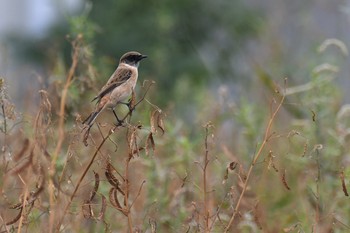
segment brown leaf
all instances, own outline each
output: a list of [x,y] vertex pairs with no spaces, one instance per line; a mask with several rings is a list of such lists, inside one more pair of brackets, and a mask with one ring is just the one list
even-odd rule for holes
[[88,128],[86,129],[84,134],[83,137],[83,142],[86,147],[88,146],[87,140],[89,135],[90,127],[86,127]]
[[106,198],[103,194],[102,197],[101,209],[98,217],[98,220],[102,220],[104,216],[106,209],[107,205]]
[[238,163],[233,161],[234,162],[230,162],[227,166],[226,170],[225,171],[224,180],[223,178],[222,184],[225,184],[228,178],[229,172],[232,171],[237,167]]
[[147,138],[146,143],[145,149],[146,153],[147,156],[149,153],[149,149],[148,149],[151,144],[151,147],[153,151],[154,154],[155,150],[155,144],[153,136],[153,134],[154,133],[150,132]]
[[94,172],[95,180],[95,184],[93,190],[91,191],[89,200],[92,201],[96,194],[99,187],[100,180],[99,175],[98,173]]
[[134,154],[135,151],[138,156],[139,156],[139,149],[137,141],[137,127],[133,127],[129,130],[131,130],[131,133],[128,134],[128,141],[129,155],[130,159]]
[[290,188],[286,180],[286,170],[283,170],[282,178],[282,182],[286,189],[289,190],[290,190]]
[[235,168],[236,168],[238,163],[236,162],[231,162],[228,167],[232,172]]
[[157,131],[157,129],[160,129],[162,132],[163,135],[165,132],[165,130],[163,118],[163,114],[161,109],[157,109],[153,111],[151,115],[151,131],[154,135]]
[[339,176],[340,176],[342,186],[342,190],[343,190],[345,196],[349,196],[345,182],[345,180],[344,171],[341,171]]
[[82,206],[82,211],[84,218],[93,218],[93,213],[90,202],[89,201],[85,201]]
[[106,168],[105,175],[108,181],[112,186],[116,188],[119,187],[120,183],[120,182],[112,173],[112,167],[110,163],[108,161]]
[[110,202],[112,205],[113,206],[122,213],[126,216],[127,216],[127,211],[123,208],[121,206],[117,196],[117,192],[118,190],[116,188],[112,187],[109,192],[109,198]]
[[266,169],[270,170],[271,166],[275,171],[276,172],[278,172],[278,169],[275,164],[274,161],[275,156],[274,156],[272,151],[270,149],[268,156],[269,160],[268,164],[268,168]]

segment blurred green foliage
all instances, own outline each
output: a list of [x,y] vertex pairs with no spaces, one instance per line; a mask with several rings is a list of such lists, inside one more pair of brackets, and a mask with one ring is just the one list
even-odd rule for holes
[[92,52],[91,59],[97,70],[98,85],[102,86],[116,67],[120,56],[127,51],[136,50],[148,55],[149,59],[142,64],[141,80],[148,79],[157,81],[157,95],[154,96],[162,107],[170,100],[183,103],[182,99],[187,99],[188,104],[192,102],[194,92],[200,92],[203,85],[222,79],[236,79],[234,61],[236,54],[245,44],[248,39],[256,34],[261,26],[259,14],[244,5],[244,1],[218,1],[200,0],[188,1],[183,0],[177,1],[123,1],[107,0],[105,1],[84,1],[82,10],[78,15],[72,16],[65,15],[67,21],[62,21],[53,28],[46,38],[36,41],[29,41],[24,38],[10,38],[9,42],[13,43],[22,61],[28,61],[28,59],[42,67],[45,72],[50,73],[58,54],[62,55],[67,68],[70,64],[70,47],[65,34],[72,38],[79,34],[83,35]]
[[[158,93],[156,97],[163,105],[171,99],[186,98],[190,101],[193,97],[193,92],[208,82],[210,78],[236,78],[230,62],[239,48],[244,44],[247,38],[254,35],[259,28],[258,14],[245,7],[242,1],[183,1],[117,1],[109,0],[107,1],[92,1],[93,6],[89,17],[98,27],[95,44],[96,52],[96,58],[99,59],[104,56],[109,56],[118,59],[118,55],[130,50],[137,50],[149,55],[149,61],[144,62],[141,77],[156,80],[158,84]],[[212,77],[210,69],[214,69],[216,75]],[[210,63],[208,68],[206,61]],[[184,85],[189,86],[184,89]]]

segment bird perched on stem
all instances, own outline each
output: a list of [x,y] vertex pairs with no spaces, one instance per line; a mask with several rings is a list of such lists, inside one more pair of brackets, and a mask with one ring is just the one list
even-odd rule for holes
[[138,76],[138,67],[141,60],[147,57],[146,55],[143,55],[138,52],[132,51],[124,54],[120,59],[118,67],[112,75],[107,82],[102,88],[98,94],[92,101],[98,100],[94,110],[82,123],[91,127],[96,119],[100,112],[107,108],[112,110],[119,124],[123,123],[118,117],[114,109],[118,104],[124,104],[128,105],[130,104],[123,101],[127,100],[133,92],[137,82]]

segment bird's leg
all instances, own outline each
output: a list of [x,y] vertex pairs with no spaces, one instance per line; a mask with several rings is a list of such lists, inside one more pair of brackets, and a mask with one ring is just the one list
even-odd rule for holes
[[114,109],[112,109],[113,112],[115,117],[116,117],[118,124],[117,122],[117,126],[121,126],[123,124],[123,120],[120,120],[117,115]]

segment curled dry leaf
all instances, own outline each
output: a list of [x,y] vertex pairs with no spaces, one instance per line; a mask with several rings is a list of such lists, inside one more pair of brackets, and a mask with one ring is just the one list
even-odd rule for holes
[[149,155],[149,149],[150,145],[153,151],[154,154],[155,148],[155,144],[153,136],[153,134],[154,133],[150,132],[147,138],[145,148],[146,155]]
[[82,206],[82,211],[84,218],[93,218],[94,214],[92,210],[91,205],[89,201],[84,201],[83,205]]
[[229,166],[227,167],[232,171],[236,168],[238,163],[236,162],[230,162]]
[[276,171],[274,172],[278,172],[278,169],[275,164],[274,161],[275,156],[274,156],[272,151],[270,149],[268,156],[269,160],[268,165],[268,170],[272,169],[271,168],[271,167]]
[[95,184],[93,190],[91,191],[89,200],[92,201],[96,194],[99,187],[100,180],[99,175],[98,173],[94,172],[95,182]]
[[311,110],[312,116],[312,121],[315,122],[316,122],[316,115],[315,111]]
[[238,163],[233,161],[234,162],[230,162],[227,166],[227,167],[225,171],[224,180],[223,178],[222,184],[225,184],[228,178],[229,172],[234,170],[237,166]]
[[165,130],[163,118],[163,114],[161,109],[157,109],[153,111],[151,115],[151,133],[155,134],[156,133],[158,129],[160,129],[163,135],[165,132]]
[[282,177],[282,182],[284,186],[287,190],[290,190],[290,188],[286,180],[286,170],[283,170]]
[[83,142],[86,147],[88,146],[87,140],[89,135],[90,128],[88,125],[83,135]]
[[129,130],[131,130],[131,133],[128,134],[128,145],[129,153],[129,157],[131,157],[135,154],[134,151],[139,157],[139,149],[137,141],[137,127],[133,127]]
[[118,209],[122,209],[122,208],[117,198],[114,197],[116,197],[115,192],[116,192],[116,188],[112,187],[109,192],[109,199],[111,204]]
[[112,174],[112,167],[110,163],[108,161],[106,168],[105,175],[108,181],[112,186],[116,188],[119,187],[120,183],[118,179]]
[[102,196],[101,209],[97,219],[99,220],[103,220],[104,215],[106,210],[107,204],[106,198],[103,194]]
[[345,196],[349,196],[345,182],[345,178],[344,171],[341,171],[339,176],[340,176],[342,186],[342,190],[343,190]]
[[100,180],[99,175],[98,173],[94,172],[95,182],[93,190],[91,191],[89,199],[84,201],[83,206],[82,204],[82,208],[83,216],[86,218],[94,218],[94,213],[91,206],[91,203],[96,194],[99,187]]
[[115,207],[118,210],[123,214],[126,216],[128,215],[127,210],[123,209],[118,199],[118,190],[116,188],[112,187],[109,192],[109,198],[110,202],[114,208]]

